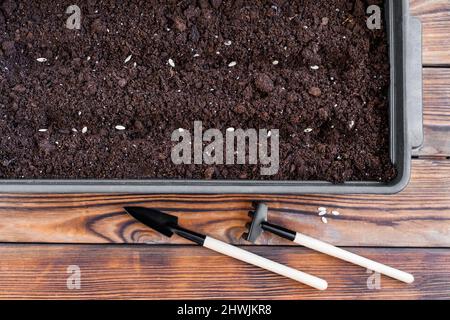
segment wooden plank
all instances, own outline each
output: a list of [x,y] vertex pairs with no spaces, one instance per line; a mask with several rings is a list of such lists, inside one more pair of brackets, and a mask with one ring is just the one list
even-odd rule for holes
[[[249,247],[251,251],[323,278],[329,282],[328,291],[321,292],[293,281],[215,253],[204,248],[187,246],[121,246],[29,245],[0,245],[0,298],[82,299],[102,298],[107,299],[141,298],[150,299],[281,299],[423,299],[427,298],[442,299],[450,297],[450,249],[350,249],[355,252],[415,274],[416,282],[409,285],[381,276],[381,289],[369,290],[367,284],[370,274],[362,268],[304,249],[287,247],[283,248]],[[68,266],[78,266],[80,271],[80,289],[68,290],[67,279],[72,274],[67,272]]]
[[423,61],[424,65],[450,65],[450,2],[447,0],[410,0],[411,11],[412,15],[418,16],[423,23],[423,45],[424,49],[423,56]]
[[417,154],[420,156],[425,156],[450,157],[450,69],[438,68],[424,68],[424,131],[425,139],[423,147]]
[[[270,217],[272,221],[341,246],[422,247],[450,247],[450,160],[413,160],[413,177],[410,185],[403,193],[396,195],[306,195],[302,196],[194,195],[0,195],[0,242],[77,243],[129,243],[138,242],[161,243],[188,243],[177,237],[166,239],[131,219],[122,209],[125,205],[139,205],[158,208],[177,215],[185,226],[214,236],[225,241],[235,243],[247,243],[240,238],[249,219],[247,215],[253,200],[267,201],[270,205]],[[317,213],[317,208],[322,206],[339,211],[342,215],[328,218],[328,224],[323,223]],[[259,244],[289,244],[279,238],[267,234],[260,239]]]

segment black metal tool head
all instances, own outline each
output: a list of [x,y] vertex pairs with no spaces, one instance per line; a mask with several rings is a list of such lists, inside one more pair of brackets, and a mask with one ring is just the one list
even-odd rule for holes
[[253,243],[256,241],[263,231],[261,224],[267,221],[268,213],[268,206],[263,203],[254,203],[255,210],[249,212],[249,216],[252,218],[252,222],[247,225],[248,229],[248,233],[244,233],[243,238],[248,241]]
[[124,209],[133,217],[137,220],[149,227],[159,232],[168,237],[171,237],[174,233],[172,228],[178,226],[178,217],[171,215],[165,213],[158,210],[154,209],[139,207],[125,207]]

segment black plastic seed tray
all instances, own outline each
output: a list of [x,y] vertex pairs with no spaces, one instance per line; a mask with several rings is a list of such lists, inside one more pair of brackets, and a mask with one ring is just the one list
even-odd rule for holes
[[395,180],[389,183],[369,182],[352,182],[336,185],[331,183],[318,181],[216,181],[184,180],[0,180],[0,192],[5,193],[142,193],[201,193],[205,194],[216,193],[252,193],[275,194],[341,194],[348,193],[391,194],[399,192],[406,187],[410,179],[411,156],[412,150],[421,146],[423,141],[422,106],[422,30],[420,21],[409,14],[409,0],[387,0],[385,7],[386,18],[389,36],[391,76],[390,95],[390,152],[392,160],[396,167],[398,174]]

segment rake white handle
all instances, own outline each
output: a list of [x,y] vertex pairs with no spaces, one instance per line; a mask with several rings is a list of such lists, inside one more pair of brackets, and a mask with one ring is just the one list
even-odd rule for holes
[[409,284],[415,281],[413,275],[374,261],[357,255],[350,252],[321,241],[296,232],[296,236],[294,242],[298,244],[345,261],[355,264],[373,271],[390,277]]
[[206,237],[203,246],[214,251],[247,263],[264,269],[286,277],[320,290],[325,290],[328,285],[326,281],[317,277],[286,266],[262,257],[250,252],[210,237]]

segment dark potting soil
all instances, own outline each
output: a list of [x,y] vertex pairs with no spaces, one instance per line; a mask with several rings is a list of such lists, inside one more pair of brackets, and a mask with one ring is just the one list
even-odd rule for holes
[[[154,178],[326,180],[336,182],[355,180],[388,181],[396,175],[389,157],[388,87],[389,71],[386,30],[369,30],[366,25],[366,7],[370,4],[381,4],[383,0],[359,1],[342,0],[264,1],[232,1],[80,0],[76,3],[81,9],[81,30],[66,29],[68,1],[55,0],[24,1],[0,0],[0,178],[70,178]],[[178,128],[193,130],[193,121],[202,121],[205,129],[216,128],[225,133],[227,128],[280,129],[280,169],[275,176],[260,176],[260,165],[176,165],[171,162],[172,132]]]

